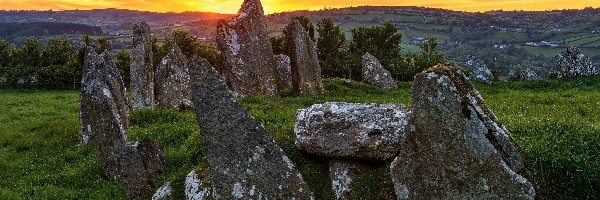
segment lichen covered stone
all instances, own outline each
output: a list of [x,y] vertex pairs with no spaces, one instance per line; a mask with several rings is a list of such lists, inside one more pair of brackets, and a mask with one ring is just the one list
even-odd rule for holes
[[185,199],[188,200],[203,200],[208,199],[209,195],[210,195],[210,188],[206,187],[203,183],[202,181],[203,181],[193,169],[186,177],[185,182]]
[[245,96],[279,96],[277,68],[273,55],[272,47],[269,39],[266,20],[260,0],[245,0],[237,15],[232,19],[228,21],[220,21],[217,28],[217,34],[216,39],[218,47],[222,54],[227,81],[233,91]]
[[585,55],[581,53],[580,49],[575,47],[569,47],[563,52],[556,56],[556,66],[555,66],[557,73],[558,78],[566,78],[584,76],[588,76],[595,75],[599,74],[599,71],[593,64]]
[[525,69],[520,71],[518,78],[518,79],[522,81],[538,80],[542,79],[537,75],[537,73],[529,68],[527,68]]
[[318,96],[323,94],[323,89],[321,73],[321,69],[319,62],[315,44],[311,39],[308,32],[305,30],[297,19],[293,19],[287,28],[288,51],[291,61],[291,71],[292,83],[295,91],[302,95],[309,95]]
[[154,70],[152,62],[153,58],[152,49],[150,27],[144,22],[139,22],[134,25],[133,38],[133,49],[131,55],[131,64],[130,68],[131,80],[131,93],[133,101],[133,109],[154,108],[155,104],[154,85]]
[[353,161],[336,159],[329,160],[329,175],[334,193],[337,200],[346,200],[350,199],[352,191],[352,185],[353,181],[359,177],[363,173],[368,171],[373,167],[357,162]]
[[292,75],[291,68],[290,58],[286,55],[281,54],[279,55],[275,55],[275,59],[277,64],[279,83],[279,88],[283,88],[292,87],[292,82],[291,73]]
[[190,60],[188,64],[191,70],[192,84],[192,97],[195,105],[197,116],[204,142],[204,151],[208,166],[214,199],[310,199],[314,197],[303,180],[302,175],[295,169],[294,165],[265,129],[262,124],[251,116],[236,100],[234,96],[218,73],[207,60],[196,57]]
[[126,122],[129,118],[128,108],[123,83],[119,73],[107,51],[98,56],[93,48],[88,48],[85,59],[84,71],[82,82],[80,105],[80,117],[90,138],[94,143],[99,153],[104,174],[111,179],[121,180],[128,198],[133,199],[146,196],[150,191],[150,183],[154,181],[156,174],[164,170],[164,157],[158,148],[151,139],[147,138],[140,143],[134,143],[128,140],[126,134]]
[[152,197],[152,200],[162,200],[166,199],[170,196],[172,191],[172,186],[171,188],[170,182],[166,182],[165,184],[158,189],[157,190]]
[[525,178],[518,174],[526,171],[523,161],[516,148],[516,144],[505,127],[500,122],[494,114],[486,105],[479,93],[462,72],[453,66],[440,65],[429,69],[419,74],[415,78],[412,105],[411,130],[406,135],[406,139],[401,147],[398,155],[391,166],[391,173],[398,199],[535,199],[535,192],[533,185]]
[[397,85],[396,81],[392,78],[391,74],[382,66],[378,59],[369,53],[366,53],[362,58],[362,64],[363,80],[369,83],[382,88],[387,89],[396,89]]
[[477,61],[472,65],[470,67],[471,71],[469,75],[469,79],[482,82],[487,84],[491,84],[495,82],[495,80],[492,71],[488,68],[486,64],[479,62],[481,61]]
[[190,77],[187,65],[187,60],[177,45],[175,41],[171,41],[171,46],[167,55],[162,59],[160,64],[157,67],[155,74],[155,91],[157,107],[164,108],[191,108],[191,100]]
[[404,136],[408,124],[408,120],[411,114],[403,105],[397,104],[366,104],[330,102],[332,103],[318,104],[298,111],[294,131],[296,135],[296,139],[295,144],[300,150],[314,155],[332,158],[340,158],[381,161],[394,157],[398,151]]

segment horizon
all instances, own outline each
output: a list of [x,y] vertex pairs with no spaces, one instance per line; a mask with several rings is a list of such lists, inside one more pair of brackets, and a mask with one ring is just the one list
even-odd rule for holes
[[[413,0],[408,0],[401,3],[391,3],[392,0],[379,0],[370,2],[365,0],[355,0],[349,3],[343,0],[331,0],[327,6],[313,0],[300,2],[285,3],[280,0],[261,0],[266,14],[270,14],[303,10],[313,11],[326,9],[335,9],[366,6],[385,6],[394,7],[398,6],[436,8],[457,11],[468,12],[509,11],[541,11],[564,10],[579,10],[590,7],[595,8],[600,8],[600,1],[592,2],[571,2],[564,0],[556,0],[544,1],[543,6],[536,0],[495,0],[491,1],[469,0],[466,4],[464,1],[452,0],[442,1],[438,0],[425,3]],[[3,6],[0,10],[7,11],[58,11],[120,9],[163,13],[202,12],[225,14],[236,14],[243,1],[244,0],[175,0],[168,2],[157,0],[129,0],[125,1],[111,0],[98,1],[96,0],[50,0],[43,2],[32,2],[33,0],[24,0],[17,2],[10,0],[0,0]]]

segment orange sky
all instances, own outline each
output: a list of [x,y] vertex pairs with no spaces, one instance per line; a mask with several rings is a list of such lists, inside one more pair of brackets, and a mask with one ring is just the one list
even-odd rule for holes
[[[410,6],[421,6],[442,8],[463,11],[483,11],[503,9],[506,10],[537,10],[560,9],[580,9],[586,7],[600,7],[600,0],[426,0],[339,0],[262,0],[266,13],[306,9],[314,10],[326,7],[343,7],[369,5]],[[243,0],[0,0],[0,10],[28,10],[69,9],[119,8],[162,12],[173,11],[177,12],[186,11],[201,11],[225,13],[236,13]]]

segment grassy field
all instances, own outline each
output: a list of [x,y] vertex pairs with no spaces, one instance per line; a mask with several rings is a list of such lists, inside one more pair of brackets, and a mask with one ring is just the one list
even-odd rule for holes
[[[600,77],[578,79],[508,83],[502,83],[491,86],[476,84],[488,104],[517,140],[530,173],[525,176],[536,185],[540,199],[600,199],[600,125]],[[0,171],[0,199],[125,199],[120,182],[107,180],[102,174],[99,157],[93,145],[82,147],[77,146],[77,137],[79,130],[78,107],[78,91],[5,90],[0,90]],[[255,118],[261,121],[295,164],[319,199],[333,199],[333,192],[328,182],[327,161],[298,152],[294,145],[293,127],[297,109],[329,101],[399,103],[410,105],[412,83],[401,83],[398,90],[386,91],[362,84],[352,87],[345,85],[340,80],[327,79],[325,83],[326,93],[325,97],[245,98],[240,99],[241,104],[250,111]],[[132,113],[132,127],[127,131],[131,140],[138,140],[146,136],[153,137],[167,156],[168,171],[159,177],[159,184],[169,180],[174,187],[173,199],[180,199],[183,195],[183,181],[187,173],[193,169],[206,172],[201,135],[198,130],[195,113],[191,111],[153,110],[143,110]],[[387,162],[382,167],[355,179],[356,199],[377,199],[388,198],[394,193]]]

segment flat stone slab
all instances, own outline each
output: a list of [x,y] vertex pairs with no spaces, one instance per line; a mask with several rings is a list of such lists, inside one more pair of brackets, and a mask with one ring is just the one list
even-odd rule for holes
[[411,114],[403,105],[397,104],[366,104],[331,102],[329,103],[314,105],[306,109],[302,109],[298,111],[295,127],[294,131],[296,135],[296,145],[300,150],[314,155],[332,158],[339,158],[380,161],[386,160],[395,156],[399,149]]

